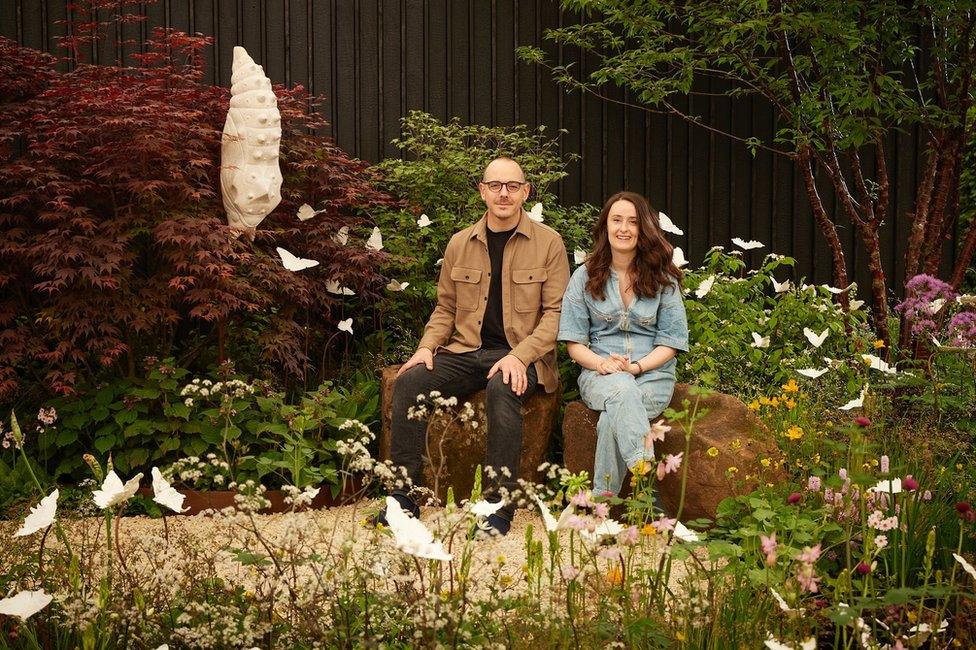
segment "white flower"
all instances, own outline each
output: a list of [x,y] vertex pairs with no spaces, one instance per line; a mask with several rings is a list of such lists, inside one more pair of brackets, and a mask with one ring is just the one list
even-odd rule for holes
[[696,297],[700,299],[704,298],[711,290],[713,286],[716,279],[716,275],[710,275],[708,278],[701,282],[695,292]]
[[162,476],[158,467],[153,467],[151,471],[152,479],[152,486],[154,493],[153,501],[167,507],[175,512],[179,513],[184,511],[182,507],[185,496],[172,487]]
[[333,235],[332,240],[339,245],[343,245],[347,244],[348,240],[348,236],[349,226],[343,226]]
[[732,243],[742,249],[747,251],[754,249],[762,248],[764,244],[756,240],[745,241],[740,238],[736,237],[732,239]]
[[123,503],[133,496],[138,489],[143,473],[138,474],[124,484],[114,470],[110,470],[103,483],[100,490],[93,491],[93,499],[96,504],[103,509]]
[[953,552],[953,557],[962,567],[966,572],[976,580],[976,568],[975,568],[961,556]]
[[792,284],[790,280],[786,280],[781,283],[777,282],[775,278],[771,278],[774,290],[777,293],[782,293],[788,291],[792,288]]
[[768,348],[770,344],[770,336],[761,337],[757,332],[752,332],[753,344],[752,342],[751,347],[760,348]]
[[42,589],[35,591],[22,591],[14,596],[0,600],[0,614],[8,616],[15,616],[24,621],[46,607],[51,601],[53,596],[45,593]]
[[819,348],[827,337],[829,333],[829,329],[826,329],[818,335],[810,329],[805,327],[803,331],[804,335],[807,339],[814,347]]
[[424,228],[430,226],[432,222],[426,214],[422,214],[416,222],[419,228]]
[[24,522],[21,528],[14,533],[14,536],[27,536],[46,528],[54,523],[59,490],[55,489],[51,494],[41,500],[39,504],[31,509]]
[[470,511],[473,515],[481,517],[487,517],[495,513],[504,505],[503,501],[492,503],[485,500],[481,500],[471,505]]
[[351,317],[338,322],[338,328],[340,331],[344,331],[350,334],[353,334],[353,330],[352,323],[353,319]]
[[578,248],[574,250],[574,261],[576,265],[584,264],[586,257],[586,252]]
[[531,209],[528,215],[531,220],[541,223],[544,221],[543,214],[543,206],[541,202],[537,202]]
[[432,534],[422,522],[404,513],[399,503],[392,497],[386,497],[386,515],[390,530],[393,534],[396,548],[408,554],[421,558],[444,561],[452,560],[452,555],[446,552],[441,542],[435,542]]

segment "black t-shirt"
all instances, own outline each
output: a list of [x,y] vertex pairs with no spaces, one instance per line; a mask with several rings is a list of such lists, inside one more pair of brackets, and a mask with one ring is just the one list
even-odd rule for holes
[[487,228],[488,247],[491,270],[491,276],[486,309],[481,330],[482,349],[510,349],[505,335],[502,306],[502,264],[504,248],[515,228],[506,231],[494,232]]

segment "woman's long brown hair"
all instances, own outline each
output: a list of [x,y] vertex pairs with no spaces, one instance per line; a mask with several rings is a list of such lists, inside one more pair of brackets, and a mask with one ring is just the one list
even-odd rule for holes
[[592,234],[594,247],[586,262],[588,274],[587,291],[598,300],[604,300],[604,289],[610,274],[612,252],[609,244],[607,224],[611,208],[616,201],[625,200],[635,205],[639,227],[636,255],[631,264],[630,272],[635,278],[634,287],[635,295],[647,298],[655,296],[661,288],[669,286],[672,278],[681,283],[684,274],[673,262],[673,247],[660,228],[658,213],[643,196],[633,192],[623,191],[614,194],[606,201],[594,226]]

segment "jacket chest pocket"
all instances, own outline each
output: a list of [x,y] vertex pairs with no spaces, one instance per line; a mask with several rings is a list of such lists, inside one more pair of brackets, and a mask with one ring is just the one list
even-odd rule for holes
[[479,305],[480,291],[479,286],[483,270],[456,266],[451,269],[451,278],[454,283],[456,294],[456,308],[462,310],[477,310]]
[[512,271],[513,285],[513,300],[515,311],[524,313],[537,312],[541,307],[541,300],[542,286],[547,277],[547,270],[544,266],[539,268],[515,270]]
[[658,305],[657,301],[649,301],[642,299],[632,306],[631,313],[632,322],[644,328],[651,328],[656,324],[657,318],[657,309]]

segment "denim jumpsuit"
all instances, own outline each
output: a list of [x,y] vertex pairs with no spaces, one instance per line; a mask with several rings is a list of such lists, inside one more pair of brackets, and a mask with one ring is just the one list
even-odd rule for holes
[[[583,264],[573,274],[563,299],[558,340],[582,343],[603,358],[613,353],[623,355],[635,362],[660,345],[688,352],[688,326],[680,288],[675,280],[653,297],[634,297],[626,310],[620,296],[617,274],[611,269],[603,300],[597,300],[584,289],[589,275]],[[644,445],[650,422],[668,406],[674,390],[676,360],[676,356],[660,367],[647,371],[636,377],[625,371],[604,375],[584,368],[579,377],[580,395],[588,407],[600,412],[593,487],[595,493],[607,492],[619,494],[626,472],[639,461],[653,459],[653,449],[646,450]]]

